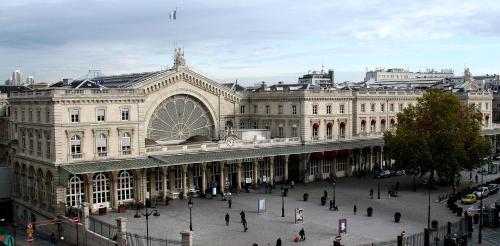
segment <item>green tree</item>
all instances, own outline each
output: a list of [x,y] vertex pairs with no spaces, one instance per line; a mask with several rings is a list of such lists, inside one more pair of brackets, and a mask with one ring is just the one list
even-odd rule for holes
[[482,121],[482,114],[474,105],[461,102],[457,96],[451,93],[430,88],[422,97],[417,100],[417,105],[408,107],[397,115],[397,126],[395,131],[385,133],[384,138],[387,151],[390,157],[395,160],[395,168],[412,173],[418,172],[422,175],[430,172],[430,179],[434,180],[434,173],[453,181],[456,174],[465,169],[469,170],[484,165],[490,155],[490,144],[486,139],[480,136],[480,132]]

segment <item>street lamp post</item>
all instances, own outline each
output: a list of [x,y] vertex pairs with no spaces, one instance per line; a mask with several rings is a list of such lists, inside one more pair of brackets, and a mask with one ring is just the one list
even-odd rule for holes
[[190,226],[189,224],[190,231],[193,231],[192,224],[192,211],[193,203],[191,197],[190,198],[188,202],[188,205],[190,213]]
[[333,193],[333,201],[335,205],[336,203],[336,179],[332,179]]
[[[484,196],[482,188],[481,189],[480,206],[479,228],[478,237],[478,244],[481,244],[482,242],[482,223],[483,215],[482,217],[483,207],[483,198]],[[481,172],[481,187],[482,187],[483,183],[483,179],[484,173],[482,169]]]
[[382,177],[378,176],[377,179],[378,186],[377,191],[377,199],[380,199],[380,178]]
[[156,208],[152,211],[148,211],[148,206],[146,206],[146,208],[145,213],[140,212],[138,208],[134,216],[135,218],[139,218],[141,217],[141,213],[146,219],[146,245],[148,246],[150,245],[149,240],[149,217],[152,215],[156,217],[160,216],[160,214]]
[[284,194],[285,190],[283,186],[281,188],[282,204],[282,216],[280,217],[285,217],[284,206]]

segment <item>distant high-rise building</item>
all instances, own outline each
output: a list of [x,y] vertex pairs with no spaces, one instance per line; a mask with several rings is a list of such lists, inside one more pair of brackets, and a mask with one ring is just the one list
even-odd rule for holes
[[34,84],[34,77],[32,76],[28,76],[26,79],[26,84],[30,85]]
[[10,85],[21,85],[22,83],[22,74],[20,70],[17,69],[13,72],[12,73]]

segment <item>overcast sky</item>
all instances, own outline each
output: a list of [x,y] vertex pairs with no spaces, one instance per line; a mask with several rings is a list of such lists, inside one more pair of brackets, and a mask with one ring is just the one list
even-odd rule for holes
[[[172,66],[174,46],[184,46],[186,61],[192,69],[220,82],[239,81],[248,85],[264,80],[272,83],[277,81],[296,82],[298,76],[312,69],[331,68],[336,71],[337,81],[362,80],[366,69],[400,67],[416,70],[430,68],[453,68],[456,75],[462,75],[464,66],[470,67],[473,74],[500,73],[500,2],[495,0],[420,0],[416,1],[398,0],[236,0],[84,0],[0,0],[0,83],[9,78],[13,69],[21,69],[24,76],[34,75],[36,81],[54,82],[64,77],[76,78],[86,74],[89,69],[96,69],[107,75],[159,70],[163,66]],[[169,12],[177,8],[177,21],[169,20]]]

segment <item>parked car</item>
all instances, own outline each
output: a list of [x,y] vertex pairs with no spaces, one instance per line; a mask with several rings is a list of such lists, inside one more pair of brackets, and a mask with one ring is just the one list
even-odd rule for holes
[[477,202],[477,200],[476,195],[472,194],[468,194],[464,196],[461,200],[462,204],[472,204],[476,202]]
[[493,183],[488,185],[489,193],[492,194],[497,193],[499,189],[498,184]]
[[380,170],[380,171],[376,173],[376,178],[383,178],[390,177],[391,173],[389,170]]
[[483,198],[489,195],[489,191],[488,187],[482,186],[484,187],[479,187],[475,192],[474,190],[474,194],[475,194],[477,198]]

